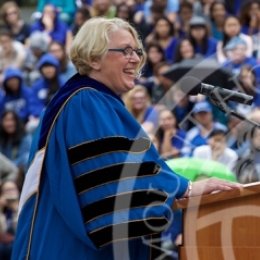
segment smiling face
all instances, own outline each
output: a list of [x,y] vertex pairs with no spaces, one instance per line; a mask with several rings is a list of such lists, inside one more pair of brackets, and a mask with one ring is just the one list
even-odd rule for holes
[[[139,56],[134,51],[132,56],[125,56],[123,52],[113,51],[107,51],[104,56],[97,60],[92,62],[91,66],[92,70],[89,75],[91,77],[101,82],[117,94],[122,94],[132,89],[135,85],[134,80],[135,80],[139,64],[141,60]],[[115,49],[119,48],[132,47],[133,49],[137,48],[137,44],[134,39],[134,38],[130,32],[124,29],[119,29],[110,33],[109,41],[107,49]]]

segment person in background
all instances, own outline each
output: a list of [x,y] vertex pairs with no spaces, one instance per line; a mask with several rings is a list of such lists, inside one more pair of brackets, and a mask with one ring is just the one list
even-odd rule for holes
[[23,122],[20,119],[14,111],[10,111],[6,110],[1,114],[0,123],[0,152],[4,155],[16,165],[19,169],[19,174],[23,175],[27,169],[27,165],[31,143],[31,136],[26,134]]
[[153,76],[154,74],[154,69],[157,64],[165,61],[165,54],[163,49],[159,43],[157,42],[152,42],[146,46],[147,59],[144,67],[143,70],[141,77],[147,79]]
[[194,48],[195,54],[197,54],[201,55],[205,58],[216,55],[217,44],[217,41],[213,38],[211,37],[209,33],[209,29],[205,19],[203,17],[195,16],[190,20],[189,37],[191,42]]
[[133,19],[134,13],[132,7],[127,4],[128,3],[123,2],[121,3],[116,5],[116,12],[115,17],[117,17],[127,21],[132,24],[133,24]]
[[194,105],[192,112],[194,117],[194,122],[195,126],[193,127],[187,132],[186,137],[184,142],[184,146],[182,150],[182,155],[188,157],[192,156],[193,151],[196,147],[207,144],[208,138],[211,132],[215,129],[221,129],[225,131],[228,130],[226,126],[218,122],[215,122],[213,118],[212,109],[211,105],[206,101],[200,101],[195,104]]
[[31,87],[36,80],[40,78],[40,73],[37,68],[37,64],[42,56],[47,53],[49,44],[48,35],[44,32],[36,31],[31,34],[29,39],[28,42],[28,46],[26,52],[26,56],[25,60],[24,65],[22,68],[23,74],[24,79],[27,86]]
[[220,0],[215,0],[210,6],[210,12],[209,16],[210,22],[210,29],[212,37],[216,39],[218,41],[222,41],[223,39],[223,34],[225,18],[228,16],[226,6],[224,1]]
[[[257,127],[252,127],[250,124],[249,130],[247,127],[249,134],[247,137],[248,139],[249,145],[245,151],[239,157],[236,168],[236,174],[239,182],[244,184],[249,183],[256,182],[260,181],[260,142],[259,144],[260,136],[260,129]],[[255,111],[249,115],[249,118],[253,120],[258,123],[259,123],[259,111]],[[258,114],[256,119],[254,119],[254,115]]]
[[22,71],[18,69],[10,67],[5,70],[4,78],[2,87],[4,92],[3,98],[0,98],[0,113],[6,110],[11,110],[15,111],[21,120],[25,123],[27,122],[31,114],[32,97],[32,93],[30,88],[29,88],[24,84],[23,79]]
[[167,107],[171,109],[172,105],[173,105],[174,91],[172,88],[173,82],[172,80],[164,76],[164,73],[168,71],[170,68],[170,64],[166,62],[160,62],[155,66],[154,71],[153,83],[150,88],[151,88],[151,92],[152,104],[157,106],[156,107],[164,106],[162,107]]
[[241,32],[243,33],[251,36],[259,32],[260,22],[260,5],[259,1],[255,0],[251,0],[249,1],[245,1],[240,11],[239,16],[240,21],[241,25]]
[[246,54],[247,57],[252,57],[253,51],[253,41],[251,37],[245,34],[241,33],[241,25],[239,19],[235,16],[231,15],[227,16],[224,23],[223,32],[223,40],[217,43],[217,51],[216,55],[217,59],[220,64],[224,63],[227,59],[226,46],[230,41],[233,38],[239,37],[240,38],[244,41],[246,42],[247,49]]
[[[130,24],[119,18],[107,19],[103,17],[94,17],[85,23],[76,36],[72,45],[70,56],[79,73],[72,77],[51,101],[46,109],[34,139],[30,161],[30,166],[24,184],[19,205],[19,218],[12,258],[18,260],[27,256],[32,259],[107,259],[129,259],[134,260],[155,259],[163,253],[153,247],[146,239],[151,239],[150,235],[156,235],[156,239],[160,238],[160,232],[166,229],[167,223],[171,222],[172,206],[175,198],[187,197],[210,193],[217,190],[226,190],[239,189],[240,185],[216,179],[211,179],[193,183],[173,172],[161,158],[140,125],[126,109],[120,97],[135,87],[135,78],[140,72],[145,60],[143,47],[136,31]],[[31,180],[35,180],[35,185],[31,186]]]
[[11,32],[5,29],[0,29],[0,84],[2,84],[4,71],[6,68],[11,66],[17,68],[21,69],[24,65],[25,60],[26,56],[26,50],[23,44],[20,42],[13,40]]
[[147,121],[151,122],[152,123],[154,128],[157,127],[158,123],[158,112],[152,104],[151,106],[151,100],[146,88],[144,86],[140,85],[136,85],[132,90],[125,94],[123,98],[127,109],[134,117],[140,124],[142,124]]
[[0,166],[1,164],[0,171],[0,186],[4,181],[11,180],[16,181],[18,177],[18,174],[19,170],[13,162],[4,155],[1,152],[0,154]]
[[199,56],[198,54],[196,55],[194,47],[190,39],[188,38],[183,38],[182,40],[181,38],[176,47],[176,48],[173,60],[175,64],[176,63],[181,62],[184,60],[188,60],[193,59]]
[[207,160],[211,160],[216,161],[226,166],[230,171],[234,172],[235,167],[237,162],[238,156],[235,151],[230,148],[227,147],[227,142],[226,138],[227,132],[221,129],[216,128],[209,134],[208,139],[208,144],[200,146],[195,148],[193,152],[193,157]]
[[15,237],[17,225],[17,221],[18,205],[20,193],[17,186],[15,182],[9,180],[4,182],[0,184],[0,260],[10,260],[12,251],[13,243]]
[[151,15],[151,9],[152,5],[156,6],[156,8],[161,9],[162,9],[164,14],[171,22],[172,23],[174,23],[176,20],[177,13],[179,9],[179,1],[175,0],[148,0],[144,2],[144,9],[143,7],[144,14],[147,18],[148,17]]
[[43,12],[40,18],[33,22],[31,26],[31,33],[35,32],[36,31],[45,32],[48,36],[49,42],[54,41],[58,41],[65,45],[65,48],[68,54],[71,45],[72,37],[72,33],[68,25],[59,18],[57,9],[54,5],[50,4],[48,4],[44,6]]
[[242,38],[238,37],[233,37],[228,43],[225,48],[226,50],[227,56],[227,60],[221,65],[225,68],[229,69],[232,73],[234,76],[238,76],[241,70],[241,68],[245,65],[251,66],[251,67],[254,72],[256,76],[256,82],[260,82],[260,68],[259,68],[257,60],[253,57],[247,57],[247,49],[248,47],[246,43]]
[[159,43],[162,48],[163,48],[165,56],[165,58],[168,62],[172,62],[173,58],[173,55],[175,51],[176,45],[178,41],[178,40],[175,36],[174,28],[172,23],[171,22],[167,17],[164,16],[160,18],[155,22],[153,31],[147,36],[145,40],[145,44],[148,45],[153,42],[155,42]]
[[62,87],[65,82],[63,82],[59,75],[60,67],[59,61],[52,54],[46,53],[48,54],[43,55],[39,61],[37,67],[41,74],[41,76],[32,86],[32,102],[33,100],[32,107],[32,118],[34,117],[39,118],[42,112],[58,90],[58,89]]
[[89,8],[85,7],[87,6],[83,6],[79,8],[76,11],[74,19],[70,27],[72,33],[74,37],[78,31],[83,24],[89,19],[91,18],[91,17],[90,13]]
[[190,21],[193,15],[193,4],[186,0],[185,0],[181,2],[180,5],[176,22],[174,24],[175,29],[176,33],[179,38],[183,38],[188,36],[189,26]]
[[60,19],[64,22],[68,24],[68,25],[72,22],[77,8],[76,3],[78,1],[64,0],[40,0],[38,1],[37,2],[37,11],[32,15],[32,19],[39,19],[44,12],[45,7],[49,4],[53,5],[57,9],[59,18]]
[[12,34],[13,39],[22,43],[25,44],[30,35],[30,25],[25,22],[21,16],[21,11],[18,5],[13,1],[6,1],[1,7],[1,11],[0,9],[2,19],[4,23],[4,27],[6,27]]
[[162,109],[159,114],[159,127],[156,133],[156,136],[159,143],[158,151],[162,158],[166,160],[169,159],[180,157],[185,138],[185,131],[184,131],[178,127],[175,115],[168,109]]
[[240,71],[237,77],[238,82],[237,89],[239,91],[251,96],[253,96],[253,102],[251,106],[246,105],[241,103],[235,105],[235,108],[237,112],[246,116],[252,112],[254,110],[260,107],[260,91],[259,82],[257,82],[256,72],[255,71],[253,67],[249,65],[243,65],[240,69]]
[[62,82],[65,82],[72,76],[76,73],[76,71],[75,67],[69,59],[69,58],[64,47],[61,43],[54,41],[49,44],[48,53],[52,54],[58,60],[60,64],[59,69],[59,76]]
[[93,2],[90,8],[91,17],[103,16],[107,18],[111,18],[115,17],[116,13],[116,6],[114,5],[112,0],[93,0]]

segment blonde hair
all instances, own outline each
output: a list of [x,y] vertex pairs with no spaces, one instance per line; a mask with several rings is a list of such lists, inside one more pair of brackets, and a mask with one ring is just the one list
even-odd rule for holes
[[135,87],[129,91],[123,96],[123,100],[128,111],[136,118],[138,122],[142,123],[145,112],[145,110],[141,111],[135,111],[133,105],[133,98],[136,93],[140,92],[144,93],[147,100],[146,101],[146,107],[150,106],[151,104],[151,99],[147,90],[143,85],[135,85]]
[[[143,46],[135,29],[127,22],[119,18],[115,18],[109,19],[102,17],[94,17],[85,22],[76,35],[72,43],[72,46],[70,52],[70,58],[73,63],[78,71],[80,75],[88,75],[92,69],[90,65],[93,61],[100,59],[107,51],[108,45],[110,38],[110,33],[120,29],[124,29],[130,32],[137,44],[137,48],[141,48],[144,52]],[[145,54],[141,59],[140,63],[137,69],[137,74],[140,74],[141,69],[145,62]]]
[[19,18],[21,18],[20,15],[20,9],[16,2],[12,1],[8,1],[6,2],[2,5],[0,13],[1,13],[1,16],[3,20],[6,24],[7,20],[6,19],[6,14],[9,9],[12,8],[16,9],[16,10],[18,14]]

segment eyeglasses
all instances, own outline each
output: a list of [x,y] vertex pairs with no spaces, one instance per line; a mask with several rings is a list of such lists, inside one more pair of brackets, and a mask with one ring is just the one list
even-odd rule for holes
[[124,48],[114,48],[108,49],[108,51],[121,52],[122,52],[124,56],[128,57],[128,58],[133,56],[133,52],[135,52],[138,56],[140,59],[143,55],[143,50],[141,48],[137,48],[135,49],[131,47],[128,47]]

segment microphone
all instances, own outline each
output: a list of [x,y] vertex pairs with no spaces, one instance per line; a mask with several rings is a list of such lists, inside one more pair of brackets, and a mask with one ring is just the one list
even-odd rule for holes
[[202,94],[214,100],[221,101],[233,101],[244,104],[251,105],[253,101],[253,96],[248,95],[244,93],[232,90],[227,89],[222,87],[215,86],[208,84],[200,82],[200,80],[194,77],[190,76],[186,77],[179,81],[181,90],[190,95],[193,95]]

